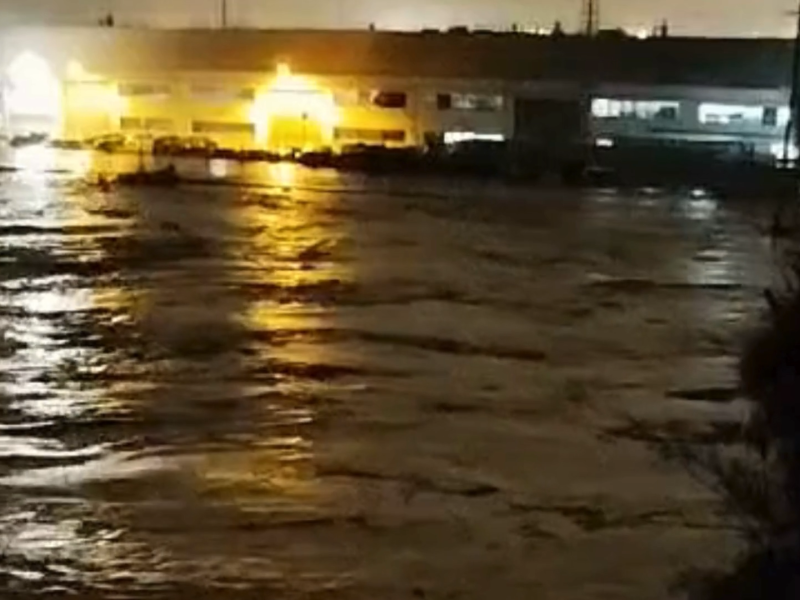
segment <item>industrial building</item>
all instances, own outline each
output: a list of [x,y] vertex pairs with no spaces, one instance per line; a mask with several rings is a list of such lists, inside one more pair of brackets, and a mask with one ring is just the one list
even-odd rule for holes
[[174,136],[206,138],[233,149],[257,148],[278,151],[342,146],[359,143],[393,146],[420,145],[435,139],[451,143],[469,139],[516,140],[554,147],[582,142],[607,148],[632,141],[675,144],[728,143],[760,157],[780,154],[789,111],[792,47],[790,41],[759,39],[716,39],[541,36],[514,33],[245,30],[163,30],[94,27],[90,28],[19,28],[0,31],[2,132],[6,137],[40,132],[60,139],[86,139],[119,132],[140,139]]

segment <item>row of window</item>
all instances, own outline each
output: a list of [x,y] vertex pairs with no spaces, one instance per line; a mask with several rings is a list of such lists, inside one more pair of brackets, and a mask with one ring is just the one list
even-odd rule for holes
[[753,106],[705,103],[700,105],[699,112],[699,121],[704,124],[717,124],[721,125],[742,124],[760,125],[768,127],[785,127],[790,119],[790,107],[762,106]]
[[[388,143],[404,143],[406,139],[406,131],[401,129],[377,129],[338,127],[334,129],[334,139],[341,142],[356,142],[381,144]],[[253,124],[243,122],[214,121],[192,121],[191,126],[192,134],[221,134],[253,136],[255,132]],[[171,119],[157,118],[123,117],[120,121],[120,126],[123,131],[144,131],[156,133],[166,133],[174,130],[174,123]]]
[[[192,133],[199,134],[205,134],[214,133],[223,134],[254,135],[254,127],[251,123],[241,122],[213,121],[192,121],[191,126]],[[163,118],[122,117],[120,121],[120,127],[122,131],[142,131],[160,133],[173,131],[175,124],[171,119]]]
[[[738,124],[771,127],[784,127],[790,119],[790,111],[788,107],[725,104],[719,103],[701,103],[698,110],[698,118],[701,124],[716,125],[731,125]],[[592,100],[591,110],[593,117],[601,119],[619,119],[623,118],[645,120],[678,121],[681,111],[680,102],[659,100],[633,100],[596,98]]]
[[[504,103],[503,95],[491,94],[465,93],[437,93],[426,97],[426,103],[434,106],[439,110],[463,110],[492,112],[502,110]],[[409,99],[405,92],[393,91],[368,91],[352,89],[353,90],[340,90],[334,94],[336,104],[343,107],[354,106],[376,106],[384,108],[406,108]]]
[[153,131],[157,132],[172,131],[174,123],[171,119],[161,118],[150,118],[124,117],[120,121],[120,127],[122,131]]
[[[504,103],[503,95],[453,92],[436,94],[425,97],[428,103],[436,106],[437,110],[459,110],[493,112],[502,110]],[[408,104],[408,96],[406,92],[387,90],[365,90],[351,89],[337,91],[334,95],[335,103],[340,106],[372,106],[391,109],[399,109],[406,108]],[[251,88],[234,89],[222,86],[206,85],[195,85],[190,87],[189,94],[194,99],[204,102],[217,102],[252,101],[255,97],[255,89]],[[122,83],[118,88],[120,95],[124,97],[149,97],[155,99],[165,99],[173,93],[169,84],[138,83]]]
[[[243,88],[239,89],[210,85],[197,85],[189,87],[189,95],[193,98],[204,101],[222,101],[253,100],[255,96],[255,88]],[[174,90],[170,84],[166,83],[161,84],[147,83],[121,83],[118,87],[118,94],[123,97],[147,97],[157,99],[163,99],[171,96]]]
[[408,99],[406,92],[396,91],[390,91],[347,89],[334,92],[334,100],[337,105],[344,107],[367,106],[374,106],[384,108],[401,109],[407,107]]
[[666,120],[677,120],[679,115],[680,103],[667,101],[649,101],[596,98],[592,102],[591,110],[593,116],[603,119],[622,118],[633,118],[647,120],[659,119]]
[[463,93],[438,93],[435,98],[436,107],[440,110],[451,110],[449,109],[462,110],[493,112],[502,110],[504,103],[503,95],[489,94]]
[[[371,91],[355,90],[343,90],[335,93],[335,102],[341,106],[374,106],[383,108],[400,109],[407,107],[408,99],[406,92],[375,90]],[[190,86],[189,95],[198,101],[211,102],[252,101],[255,97],[255,88],[232,89],[223,86],[205,85]],[[169,84],[136,83],[123,83],[118,86],[118,91],[121,97],[147,97],[155,99],[163,99],[169,97],[173,91]]]

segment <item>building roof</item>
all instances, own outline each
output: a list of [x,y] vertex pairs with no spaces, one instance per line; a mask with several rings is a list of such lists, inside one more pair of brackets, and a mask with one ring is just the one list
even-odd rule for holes
[[344,75],[505,80],[596,81],[637,84],[700,85],[763,88],[788,87],[790,79],[792,44],[789,40],[757,39],[652,38],[645,40],[611,37],[590,39],[574,36],[556,38],[507,33],[419,33],[305,30],[164,30],[92,27],[88,28],[22,28],[0,31],[0,44],[5,65],[21,50],[32,50],[59,64],[75,59],[91,71],[148,73],[182,71],[272,72],[278,62],[288,62],[295,71],[321,75]]

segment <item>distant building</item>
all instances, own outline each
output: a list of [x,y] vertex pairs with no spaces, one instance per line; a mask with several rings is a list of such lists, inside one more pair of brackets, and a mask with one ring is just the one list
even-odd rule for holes
[[173,135],[207,137],[227,147],[283,149],[345,146],[351,144],[419,145],[430,139],[513,139],[550,146],[587,142],[605,146],[628,143],[735,144],[764,157],[778,152],[788,118],[791,42],[778,40],[655,38],[537,36],[507,33],[399,33],[372,31],[157,30],[100,27],[92,28],[23,28],[0,31],[0,64],[3,84],[0,96],[0,128],[8,135],[37,131],[64,138],[86,138],[116,132],[145,137]]

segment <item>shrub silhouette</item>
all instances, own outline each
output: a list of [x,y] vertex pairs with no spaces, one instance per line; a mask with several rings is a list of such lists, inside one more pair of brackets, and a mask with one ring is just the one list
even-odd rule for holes
[[[671,458],[680,460],[691,472],[713,487],[724,501],[726,514],[734,519],[744,537],[745,549],[730,573],[691,574],[682,581],[692,600],[800,600],[800,252],[793,250],[782,252],[780,260],[785,267],[782,290],[765,292],[767,308],[765,321],[744,346],[739,368],[741,390],[754,406],[742,433],[740,447],[704,450],[686,445],[667,445],[660,448]],[[800,241],[800,234],[794,234],[795,241]]]

